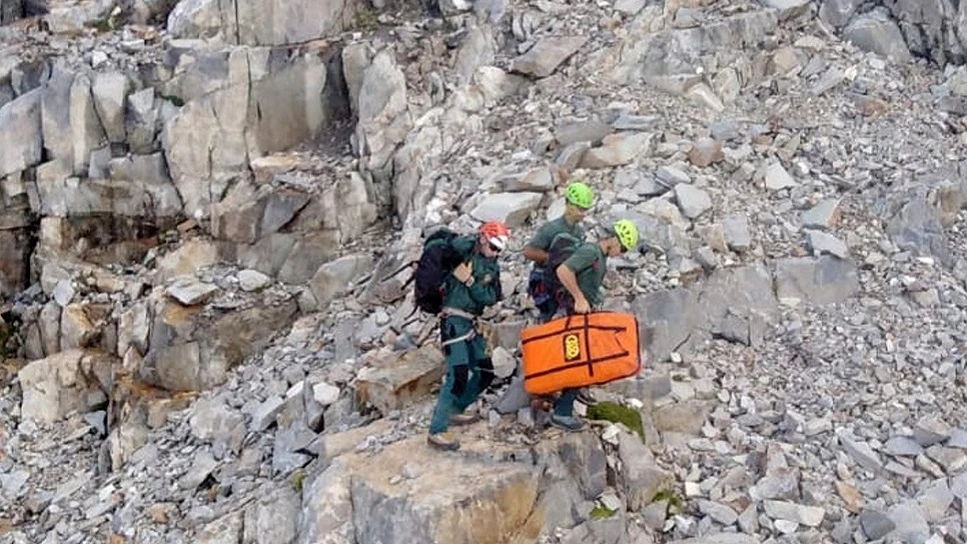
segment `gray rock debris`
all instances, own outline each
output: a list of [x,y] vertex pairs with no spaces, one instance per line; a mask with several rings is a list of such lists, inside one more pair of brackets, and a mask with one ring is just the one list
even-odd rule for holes
[[683,183],[675,186],[674,190],[676,199],[683,214],[690,219],[697,219],[709,210],[712,206],[712,202],[711,198],[707,192],[701,189],[688,184]]
[[[429,531],[457,507],[480,527],[525,527],[537,500],[545,500],[539,542],[738,542],[891,539],[920,542],[949,532],[964,496],[967,436],[944,416],[960,405],[966,259],[963,214],[963,70],[898,65],[829,38],[825,29],[846,29],[847,40],[900,58],[904,48],[939,62],[964,59],[954,14],[936,4],[891,2],[889,9],[845,0],[665,3],[489,5],[444,1],[447,20],[404,20],[377,1],[375,30],[352,4],[334,2],[332,12],[298,22],[267,0],[274,22],[259,29],[246,12],[220,12],[214,3],[185,0],[166,29],[125,25],[161,7],[121,2],[120,28],[73,38],[5,25],[0,66],[0,288],[4,321],[13,314],[23,346],[0,372],[0,525],[14,519],[13,542],[61,541],[71,535],[165,542],[293,542],[370,537],[387,541],[445,541]],[[469,233],[483,218],[512,222],[516,249],[544,218],[561,214],[563,184],[580,176],[598,196],[587,225],[594,240],[598,223],[619,215],[636,221],[648,250],[612,260],[605,307],[637,313],[647,354],[643,376],[595,388],[595,394],[639,411],[644,438],[602,421],[577,435],[533,431],[547,415],[533,412],[517,372],[519,331],[530,322],[526,265],[513,251],[501,258],[504,301],[485,318],[501,380],[476,407],[486,420],[458,431],[465,451],[441,456],[425,447],[426,422],[442,377],[441,354],[413,362],[416,345],[435,350],[434,320],[413,315],[406,271],[387,277],[418,252],[421,231],[441,223]],[[81,24],[105,6],[98,2],[67,6],[46,24]],[[337,59],[309,51],[349,26],[356,25]],[[306,50],[287,59],[236,43],[278,45],[306,39]],[[161,40],[176,34],[228,38],[213,49],[191,40]],[[618,510],[608,519],[587,519],[602,504]],[[811,24],[815,5],[826,27]],[[487,521],[503,506],[502,524]]]
[[562,37],[547,37],[540,40],[524,54],[514,59],[511,65],[512,71],[540,78],[549,77],[558,66],[581,49],[583,45],[587,42],[587,38],[578,36],[574,37],[560,36]]
[[840,199],[824,199],[813,207],[801,214],[801,220],[804,227],[808,228],[825,229],[829,229],[835,226],[839,219],[840,215]]
[[785,189],[798,186],[798,184],[793,178],[779,162],[771,162],[765,169],[765,185],[767,189],[774,191]]
[[843,31],[844,37],[858,47],[898,61],[907,61],[911,59],[910,52],[898,25],[885,10],[876,10],[872,12],[860,15],[847,25]]

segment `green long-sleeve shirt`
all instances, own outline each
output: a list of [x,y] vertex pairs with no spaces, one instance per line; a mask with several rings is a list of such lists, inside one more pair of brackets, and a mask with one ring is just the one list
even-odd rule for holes
[[463,258],[463,262],[472,263],[474,282],[469,287],[460,282],[451,274],[445,282],[444,306],[456,308],[477,315],[481,315],[486,307],[496,304],[502,297],[499,270],[499,264],[497,258],[486,258],[476,250],[478,235],[456,237],[451,244]]

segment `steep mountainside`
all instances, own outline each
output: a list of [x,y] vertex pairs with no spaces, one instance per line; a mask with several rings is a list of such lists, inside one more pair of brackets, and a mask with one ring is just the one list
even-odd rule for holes
[[[967,537],[967,414],[965,388],[967,301],[967,67],[967,3],[944,0],[624,0],[589,2],[542,0],[447,0],[420,5],[380,0],[0,0],[0,543],[396,544],[545,543],[963,542]],[[587,180],[598,196],[588,227],[626,216],[640,227],[645,247],[609,263],[607,307],[638,316],[646,363],[640,375],[596,390],[620,408],[579,434],[553,430],[507,391],[519,360],[519,331],[534,320],[521,248],[539,223],[562,212],[562,188],[571,179]],[[513,249],[501,257],[504,301],[485,316],[499,380],[478,405],[485,420],[460,431],[461,451],[441,454],[424,444],[427,425],[444,369],[434,320],[415,312],[404,265],[418,255],[424,230],[443,223],[464,233],[493,218],[511,226]]]

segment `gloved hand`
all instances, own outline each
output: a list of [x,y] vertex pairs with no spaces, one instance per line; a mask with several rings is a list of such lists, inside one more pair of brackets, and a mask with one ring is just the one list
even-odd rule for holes
[[472,263],[462,263],[454,269],[453,274],[460,282],[468,285],[472,282],[473,278],[472,271]]

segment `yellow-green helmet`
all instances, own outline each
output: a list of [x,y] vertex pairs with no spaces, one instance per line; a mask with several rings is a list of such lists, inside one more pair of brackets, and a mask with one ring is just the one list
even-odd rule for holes
[[612,228],[615,235],[618,239],[624,251],[630,251],[637,247],[639,237],[639,233],[637,227],[631,220],[626,219],[622,219],[615,222]]
[[569,184],[565,191],[565,195],[567,203],[586,210],[592,206],[594,197],[592,189],[586,184],[580,181],[576,181]]

